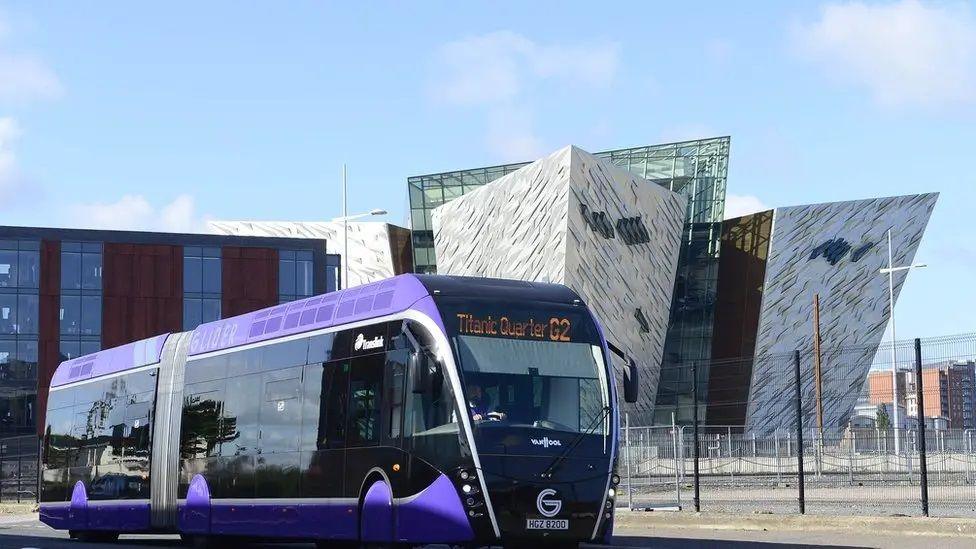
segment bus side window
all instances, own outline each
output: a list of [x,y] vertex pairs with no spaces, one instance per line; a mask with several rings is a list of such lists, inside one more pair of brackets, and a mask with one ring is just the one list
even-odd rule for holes
[[309,452],[317,449],[317,443],[321,432],[324,437],[326,427],[325,422],[325,407],[321,400],[323,388],[323,363],[313,363],[305,366],[303,374],[302,386],[303,390],[301,419],[300,450],[304,452]]
[[319,449],[339,449],[345,447],[346,435],[346,413],[348,400],[350,365],[349,361],[336,361],[325,365],[322,381],[322,401],[320,414],[324,414],[324,421],[325,429],[319,436]]
[[401,434],[401,428],[403,417],[403,401],[407,363],[409,352],[405,349],[390,350],[386,355],[386,364],[385,369],[388,373],[385,384],[383,401],[387,427],[383,440],[388,444],[397,445]]
[[383,383],[384,355],[365,356],[353,359],[352,372],[350,380],[348,438],[348,446],[374,446],[379,443],[380,427],[380,399]]

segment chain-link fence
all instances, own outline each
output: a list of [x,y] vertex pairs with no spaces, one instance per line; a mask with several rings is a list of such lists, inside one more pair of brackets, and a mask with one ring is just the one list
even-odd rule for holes
[[[976,516],[976,334],[887,344],[876,350],[864,347],[823,350],[818,358],[812,350],[745,360],[726,360],[686,365],[700,403],[676,412],[676,418],[691,417],[690,424],[650,428],[629,425],[629,417],[622,429],[622,502],[634,508],[676,508],[726,512],[896,515]],[[708,419],[739,419],[733,424],[711,424]]]

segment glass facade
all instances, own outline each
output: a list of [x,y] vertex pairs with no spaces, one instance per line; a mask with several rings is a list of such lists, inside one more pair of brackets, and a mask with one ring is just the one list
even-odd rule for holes
[[[730,142],[728,137],[716,138],[607,151],[594,154],[653,182],[684,195],[689,199],[667,338],[655,414],[657,423],[670,423],[672,411],[679,412],[678,422],[691,422],[692,383],[690,365],[692,360],[707,361],[710,355],[718,268],[719,244],[724,207]],[[434,208],[522,167],[529,163],[514,164],[412,177],[408,178],[408,186],[415,267],[416,272],[437,272],[430,213]],[[699,399],[703,406],[707,393],[708,369],[699,368]]]
[[38,333],[40,262],[40,242],[36,240],[0,240],[0,383],[0,437],[33,432],[37,391]]
[[334,254],[326,254],[325,279],[325,293],[337,290],[340,286],[341,280],[341,256]]
[[312,250],[284,250],[279,250],[279,303],[285,303],[312,296],[314,292],[314,263]]
[[101,347],[102,299],[102,263],[103,251],[101,242],[73,242],[65,241],[61,243],[60,305],[59,314],[60,336],[60,353],[62,361],[98,351]]
[[183,303],[183,330],[191,330],[203,323],[210,322],[221,318],[221,302],[222,274],[221,249],[217,247],[184,246],[183,281],[184,296]]

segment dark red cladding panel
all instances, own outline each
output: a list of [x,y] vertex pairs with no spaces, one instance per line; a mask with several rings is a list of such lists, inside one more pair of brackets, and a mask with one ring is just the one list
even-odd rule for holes
[[183,263],[182,246],[105,243],[104,248],[102,335],[102,348],[109,348],[163,333],[180,331],[182,327]]
[[222,250],[222,305],[221,316],[226,318],[278,304],[278,250],[271,248],[260,248],[225,246]]
[[38,435],[43,435],[45,423],[45,414],[50,381],[60,362],[59,338],[60,326],[60,241],[42,240],[40,249],[41,273],[39,289],[39,328],[37,377],[38,375],[38,389],[36,410]]

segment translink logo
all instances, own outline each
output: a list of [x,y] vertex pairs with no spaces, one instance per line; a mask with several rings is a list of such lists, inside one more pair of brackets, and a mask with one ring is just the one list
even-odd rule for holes
[[543,446],[544,448],[555,447],[561,447],[561,441],[556,439],[551,439],[547,436],[540,439],[530,439],[532,444],[538,446]]

